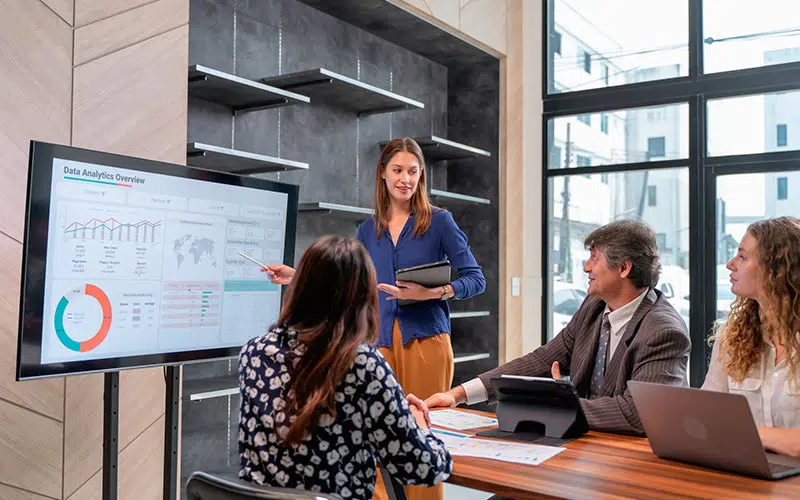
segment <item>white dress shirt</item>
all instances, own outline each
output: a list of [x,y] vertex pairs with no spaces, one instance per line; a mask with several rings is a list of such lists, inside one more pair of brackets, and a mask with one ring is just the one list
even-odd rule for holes
[[[648,288],[644,292],[628,303],[618,309],[611,311],[606,303],[604,314],[608,312],[608,317],[611,327],[611,334],[609,340],[609,348],[606,357],[606,368],[613,356],[625,331],[625,328],[630,321],[649,290]],[[477,377],[462,384],[466,394],[467,400],[467,404],[474,404],[488,400],[488,393],[482,381]]]
[[724,325],[718,332],[712,352],[711,362],[702,389],[715,391],[741,394],[745,396],[757,426],[787,428],[800,427],[800,381],[790,385],[788,365],[784,359],[776,365],[776,349],[769,339],[765,338],[765,347],[760,357],[750,369],[743,380],[738,382],[727,375],[723,362],[719,357],[719,349],[720,339],[726,334]]

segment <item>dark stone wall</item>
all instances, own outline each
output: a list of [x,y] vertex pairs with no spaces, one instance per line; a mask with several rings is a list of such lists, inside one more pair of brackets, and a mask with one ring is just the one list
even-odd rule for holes
[[456,301],[452,305],[453,311],[490,311],[490,316],[451,320],[453,350],[457,353],[489,353],[491,358],[456,365],[454,384],[458,384],[498,365],[499,291],[499,127],[499,64],[494,62],[449,69],[448,98],[448,139],[460,142],[489,151],[493,156],[447,162],[447,189],[452,192],[477,196],[491,200],[491,205],[473,204],[452,207],[454,218],[469,239],[471,251],[482,268],[487,283],[485,293],[463,302]]
[[[499,67],[496,61],[446,67],[296,0],[190,0],[189,62],[254,80],[321,67],[424,103],[425,109],[362,116],[315,99],[309,104],[234,114],[224,106],[193,99],[189,101],[188,142],[200,142],[309,163],[309,170],[257,175],[264,178],[300,185],[300,203],[321,201],[365,207],[372,207],[376,163],[380,152],[379,143],[395,137],[436,135],[491,151],[492,157],[429,164],[430,183],[436,188],[492,199],[492,205],[447,206],[466,235],[487,279],[487,292],[478,298],[453,303],[453,311],[489,310],[489,317],[452,320],[452,337],[455,354],[489,352],[491,359],[456,364],[456,383],[497,365],[498,335],[498,217]],[[235,396],[190,401],[190,393],[205,387],[236,387],[237,360],[222,360],[185,365],[182,431],[182,482],[195,470],[236,471],[239,463],[237,446],[239,397]],[[295,262],[315,239],[328,233],[355,236],[357,222],[332,216],[302,213],[298,217]]]

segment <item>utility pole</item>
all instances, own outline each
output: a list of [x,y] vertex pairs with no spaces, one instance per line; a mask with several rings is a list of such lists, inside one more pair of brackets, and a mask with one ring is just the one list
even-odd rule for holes
[[[562,210],[560,228],[558,274],[562,279],[568,278],[567,273],[567,267],[570,235],[569,234],[569,176],[563,176],[563,180],[564,184],[562,194]],[[563,168],[569,168],[571,161],[572,148],[571,141],[571,124],[567,121],[566,128],[566,138],[564,162]]]

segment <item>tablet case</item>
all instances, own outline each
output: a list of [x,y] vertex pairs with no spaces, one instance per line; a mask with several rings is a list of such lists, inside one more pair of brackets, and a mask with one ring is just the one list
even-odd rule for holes
[[570,381],[535,377],[502,376],[490,378],[497,397],[496,415],[498,420],[498,428],[476,434],[482,436],[524,441],[557,446],[578,438],[588,431],[588,425],[581,407],[578,394]]
[[[451,282],[451,267],[448,260],[435,262],[396,270],[396,280],[413,282],[429,288],[446,285]],[[419,301],[407,299],[398,300],[398,305],[403,306],[419,302]]]

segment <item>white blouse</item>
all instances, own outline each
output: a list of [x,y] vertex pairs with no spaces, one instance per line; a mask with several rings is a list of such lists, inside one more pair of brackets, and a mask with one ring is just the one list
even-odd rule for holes
[[776,351],[774,345],[765,338],[765,347],[759,360],[751,367],[746,376],[740,383],[727,376],[724,365],[719,356],[720,339],[724,334],[724,326],[718,333],[712,352],[712,359],[702,389],[742,394],[747,400],[757,426],[785,428],[800,427],[800,380],[790,385],[788,363],[784,360],[775,365]]

